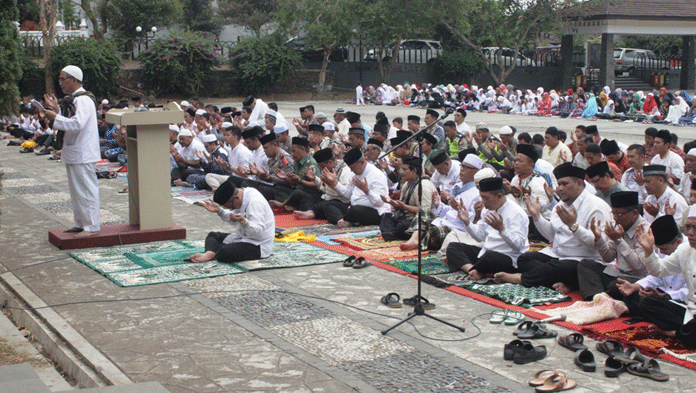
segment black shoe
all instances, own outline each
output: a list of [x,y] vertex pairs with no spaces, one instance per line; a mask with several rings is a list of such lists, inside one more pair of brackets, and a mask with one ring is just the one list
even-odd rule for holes
[[540,360],[546,357],[547,353],[547,348],[543,345],[534,347],[530,342],[524,343],[522,347],[517,349],[514,355],[513,360],[515,364],[525,364]]
[[50,153],[49,151],[45,150],[39,150],[41,151],[36,151],[35,154],[41,156],[45,155],[49,155]]
[[34,151],[34,149],[32,148],[27,148],[29,147],[25,148],[19,151],[21,153],[30,153]]
[[384,232],[380,235],[382,235],[382,239],[387,242],[398,240],[397,236],[392,232]]
[[586,349],[577,351],[574,360],[576,365],[580,367],[583,371],[588,372],[596,372],[596,366],[595,359],[593,353]]

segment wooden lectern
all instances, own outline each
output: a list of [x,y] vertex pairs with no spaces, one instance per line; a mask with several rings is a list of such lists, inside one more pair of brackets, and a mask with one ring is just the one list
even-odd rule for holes
[[165,108],[152,108],[148,111],[118,110],[114,109],[106,113],[106,122],[127,127],[127,145],[129,189],[129,224],[103,226],[98,236],[74,239],[72,234],[66,234],[61,231],[49,231],[49,242],[63,249],[86,248],[167,240],[182,239],[186,237],[185,229],[172,223],[172,216],[170,174],[170,137],[169,124],[183,122],[183,112],[177,103],[172,102]]

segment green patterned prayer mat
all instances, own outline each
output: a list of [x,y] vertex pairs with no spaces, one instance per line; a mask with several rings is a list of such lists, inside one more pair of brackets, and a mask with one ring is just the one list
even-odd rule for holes
[[[448,273],[431,275],[430,277],[434,280],[443,284],[456,286],[464,288],[476,284],[489,284],[494,283],[492,278],[485,277],[482,279],[477,281],[473,280],[468,277],[468,273],[464,273],[463,271]],[[425,278],[424,277],[424,282],[427,282]]]
[[[424,256],[422,256],[421,263],[421,273],[425,275],[429,275],[445,273],[449,272],[449,269],[444,262],[442,262],[440,257],[435,254]],[[407,273],[418,273],[418,258],[411,258],[409,259],[383,261],[379,261],[379,262],[393,266]]]
[[201,263],[192,263],[183,261],[192,255],[203,251],[204,240],[185,240],[183,241],[171,241],[96,249],[69,253],[69,255],[105,276],[120,286],[125,287],[164,283],[242,273],[251,270],[302,266],[338,262],[344,259],[345,255],[300,242],[296,243],[274,243],[272,256],[266,259],[232,264],[220,263],[216,261]]
[[505,284],[492,284],[488,285],[474,284],[465,288],[471,291],[514,305],[527,308],[548,303],[557,303],[571,301],[571,296],[563,295],[551,289],[544,287],[536,287],[528,288],[518,284],[513,284],[507,283]]

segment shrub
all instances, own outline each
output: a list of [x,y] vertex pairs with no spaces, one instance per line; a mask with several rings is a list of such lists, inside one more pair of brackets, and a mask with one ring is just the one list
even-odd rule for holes
[[16,113],[19,106],[19,92],[17,86],[18,81],[21,77],[21,52],[22,48],[20,44],[18,30],[12,22],[18,19],[19,15],[18,9],[15,0],[3,2],[3,5],[0,9],[0,115],[7,115]]
[[266,91],[284,78],[293,74],[299,67],[301,63],[300,53],[292,48],[278,33],[258,38],[248,38],[242,41],[231,53],[231,65],[234,72],[237,91],[244,94],[256,94]]
[[44,69],[39,67],[34,61],[24,54],[21,59],[22,77],[18,84],[19,90],[22,96],[31,94],[35,97],[42,97],[45,92],[45,82]]
[[441,81],[461,81],[465,79],[469,76],[478,73],[482,68],[483,64],[483,60],[467,48],[459,47],[449,48],[445,47],[441,55],[434,61],[433,65]]
[[181,33],[172,33],[161,39],[155,40],[147,51],[138,56],[143,68],[145,83],[159,93],[178,93],[190,95],[196,95],[212,68],[221,65],[220,56],[214,51],[213,41],[196,32],[183,32]]
[[76,65],[82,69],[85,89],[92,92],[97,96],[106,96],[112,88],[114,80],[121,70],[121,61],[113,44],[107,41],[92,39],[79,38],[62,41],[59,45],[52,48],[49,59],[56,81],[63,67],[70,65]]

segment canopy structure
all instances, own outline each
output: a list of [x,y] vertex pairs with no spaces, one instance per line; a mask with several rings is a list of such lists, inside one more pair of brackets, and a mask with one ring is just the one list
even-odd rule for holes
[[[602,39],[599,84],[614,87],[614,73],[613,42],[614,34],[629,35],[674,35],[683,37],[683,50],[682,59],[691,61],[682,61],[680,89],[693,89],[695,84],[694,39],[696,32],[696,0],[672,0],[668,1],[650,0],[635,0],[625,1],[607,0],[609,1],[586,3],[564,10],[564,35],[562,39],[561,49],[562,59],[570,59],[572,55],[572,35],[601,35]],[[565,60],[562,65],[564,69],[564,82],[570,85],[573,77],[571,60]]]

